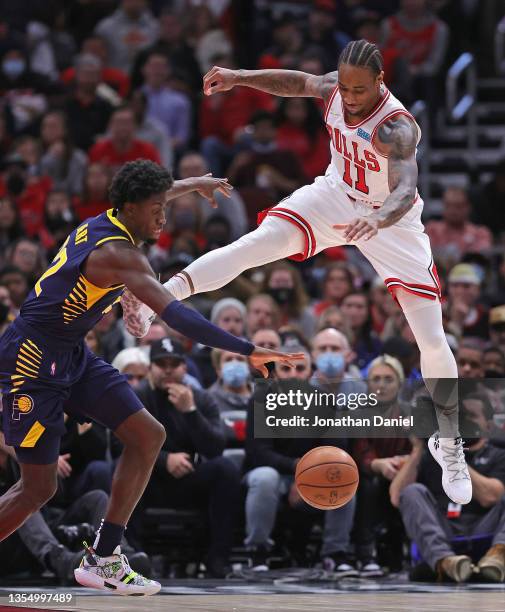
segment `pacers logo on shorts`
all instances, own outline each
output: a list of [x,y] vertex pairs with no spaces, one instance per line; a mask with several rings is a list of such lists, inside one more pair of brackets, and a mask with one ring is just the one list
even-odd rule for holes
[[20,420],[20,415],[30,413],[33,409],[34,405],[34,401],[30,396],[23,394],[16,394],[13,399],[12,412],[12,420]]

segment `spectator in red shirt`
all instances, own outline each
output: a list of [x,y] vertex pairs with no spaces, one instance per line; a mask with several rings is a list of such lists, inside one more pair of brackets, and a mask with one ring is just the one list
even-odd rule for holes
[[319,110],[313,101],[308,98],[284,98],[281,102],[278,114],[277,142],[280,149],[292,151],[298,157],[306,177],[312,180],[317,176],[324,174],[330,160],[327,136]]
[[109,125],[109,137],[96,143],[90,150],[89,155],[90,162],[101,162],[109,166],[115,171],[122,165],[127,162],[142,158],[150,160],[159,164],[161,163],[159,154],[153,145],[145,141],[139,140],[134,137],[137,129],[134,111],[129,107],[125,106],[117,109],[113,112]]
[[[256,111],[263,110],[270,111],[274,109],[274,100],[269,94],[249,88],[237,87],[229,91],[210,96],[204,96],[201,103],[199,121],[201,144],[201,151],[212,173],[216,176],[222,176],[226,168],[241,147],[239,139],[251,117]],[[235,68],[232,58],[228,56],[216,57],[216,63],[220,66],[232,69]]]
[[93,163],[88,166],[84,182],[82,199],[75,204],[75,211],[80,221],[90,217],[96,216],[111,207],[108,197],[108,189],[111,179],[111,171],[109,167],[101,163]]
[[319,317],[331,305],[340,306],[344,297],[354,291],[354,278],[347,264],[343,262],[334,262],[327,267],[322,286],[322,300],[316,303],[313,308],[315,317]]
[[435,257],[443,258],[453,263],[460,260],[463,255],[469,252],[480,252],[488,250],[492,247],[492,235],[489,229],[484,226],[474,224],[470,222],[471,212],[471,203],[465,190],[458,187],[448,187],[444,193],[443,198],[443,219],[439,221],[429,221],[426,225],[426,233],[428,234]]
[[[92,35],[83,41],[81,52],[86,54],[90,54],[98,58],[102,64],[101,80],[113,89],[123,99],[127,97],[130,89],[130,80],[127,74],[118,68],[111,67],[108,63],[108,48],[103,38],[98,35]],[[61,73],[60,80],[67,85],[74,81],[76,72],[74,67],[70,67]]]

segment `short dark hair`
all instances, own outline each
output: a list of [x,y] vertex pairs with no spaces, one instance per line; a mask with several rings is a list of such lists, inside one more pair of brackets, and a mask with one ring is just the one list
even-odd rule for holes
[[349,42],[343,50],[339,58],[338,65],[338,69],[342,64],[346,64],[359,67],[368,67],[376,77],[383,69],[384,63],[383,58],[378,46],[363,39]]
[[481,392],[470,392],[461,398],[462,401],[471,400],[478,401],[482,403],[484,417],[489,421],[493,419],[494,415],[494,411],[493,407],[489,398],[485,393]]
[[117,210],[121,210],[126,202],[135,203],[139,203],[153,195],[160,193],[169,189],[173,183],[172,173],[158,164],[146,159],[137,159],[139,160],[125,163],[114,176],[109,191],[109,197],[112,204]]

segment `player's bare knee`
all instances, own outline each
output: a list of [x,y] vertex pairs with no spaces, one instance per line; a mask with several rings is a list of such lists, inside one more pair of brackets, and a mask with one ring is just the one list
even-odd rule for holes
[[53,475],[47,475],[47,477],[38,479],[23,480],[22,495],[24,500],[33,512],[37,511],[45,505],[55,494],[57,490],[57,485],[56,470]]

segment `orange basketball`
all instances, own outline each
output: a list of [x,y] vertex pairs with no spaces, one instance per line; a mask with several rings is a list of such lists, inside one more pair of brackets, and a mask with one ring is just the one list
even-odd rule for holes
[[310,505],[318,509],[327,510],[332,510],[343,506],[351,500],[355,494],[359,483],[359,475],[357,465],[351,456],[343,450],[334,446],[321,446],[313,449],[306,453],[297,464],[295,475],[296,486],[301,497]]

